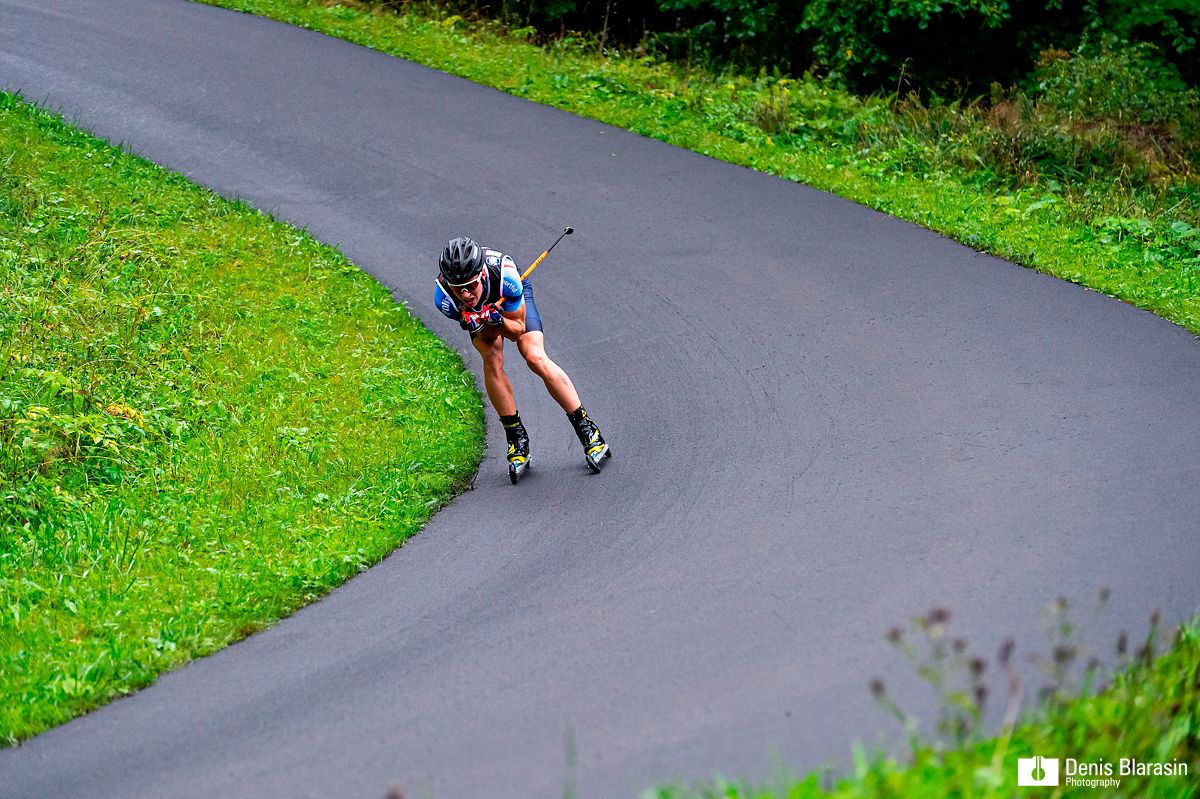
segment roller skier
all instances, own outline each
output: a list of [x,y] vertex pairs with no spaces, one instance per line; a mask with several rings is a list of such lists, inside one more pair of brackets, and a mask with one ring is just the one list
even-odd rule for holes
[[545,353],[542,327],[528,275],[547,254],[548,250],[522,276],[511,257],[501,252],[484,248],[470,238],[460,237],[449,241],[442,251],[439,261],[439,274],[435,282],[435,301],[443,315],[456,321],[470,334],[473,345],[483,357],[485,389],[500,418],[508,443],[509,476],[515,485],[530,465],[529,438],[516,407],[512,386],[504,370],[503,347],[505,339],[513,341],[529,368],[542,379],[549,393],[564,410],[583,448],[587,467],[598,474],[602,461],[612,454],[594,421],[588,415],[569,376]]

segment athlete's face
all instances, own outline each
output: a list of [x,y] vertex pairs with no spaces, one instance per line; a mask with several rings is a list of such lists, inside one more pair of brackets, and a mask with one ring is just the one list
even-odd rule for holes
[[481,298],[482,290],[482,271],[473,281],[465,285],[451,287],[461,301],[469,305],[476,305]]

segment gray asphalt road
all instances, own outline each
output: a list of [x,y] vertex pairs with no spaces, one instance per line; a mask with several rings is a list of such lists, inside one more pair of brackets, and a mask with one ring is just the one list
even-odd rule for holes
[[[895,739],[898,725],[871,704],[867,680],[887,674],[907,707],[928,710],[928,699],[880,636],[887,627],[943,603],[974,641],[990,647],[1010,633],[1032,648],[1041,643],[1036,611],[1060,594],[1086,605],[1101,585],[1115,592],[1104,626],[1140,626],[1154,606],[1174,620],[1197,610],[1200,344],[1183,330],[1138,309],[974,252],[944,238],[819,192],[700,157],[334,40],[252,17],[172,0],[0,0],[0,83],[151,159],[313,230],[393,288],[430,327],[462,350],[463,335],[431,306],[434,257],[444,239],[464,232],[530,260],[568,223],[578,230],[535,275],[551,353],[570,371],[617,452],[603,476],[587,476],[569,425],[532,376],[514,364],[520,408],[532,434],[536,469],[514,490],[503,471],[498,424],[476,486],[385,562],[272,630],[164,677],[153,687],[0,754],[0,797],[379,797],[391,782],[430,798],[561,796],[570,770],[581,797],[625,797],[652,782],[722,773],[769,776],[777,758],[798,769],[847,761],[851,740]],[[578,763],[568,769],[566,736],[575,737]]]

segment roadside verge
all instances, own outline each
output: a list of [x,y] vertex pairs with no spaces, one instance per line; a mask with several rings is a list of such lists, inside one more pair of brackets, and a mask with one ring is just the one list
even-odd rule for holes
[[371,277],[308,235],[88,136],[12,95],[0,94],[0,588],[0,739],[9,745],[149,683],[159,673],[253,633],[332,589],[389,553],[465,486],[479,463],[484,432],[480,398],[460,359],[425,329]]

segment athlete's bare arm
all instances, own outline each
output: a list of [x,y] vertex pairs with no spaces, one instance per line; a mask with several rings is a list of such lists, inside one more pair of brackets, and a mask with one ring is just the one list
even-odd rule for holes
[[504,319],[500,333],[506,338],[515,342],[525,333],[525,322],[526,308],[522,305],[514,311],[501,311],[501,315]]

